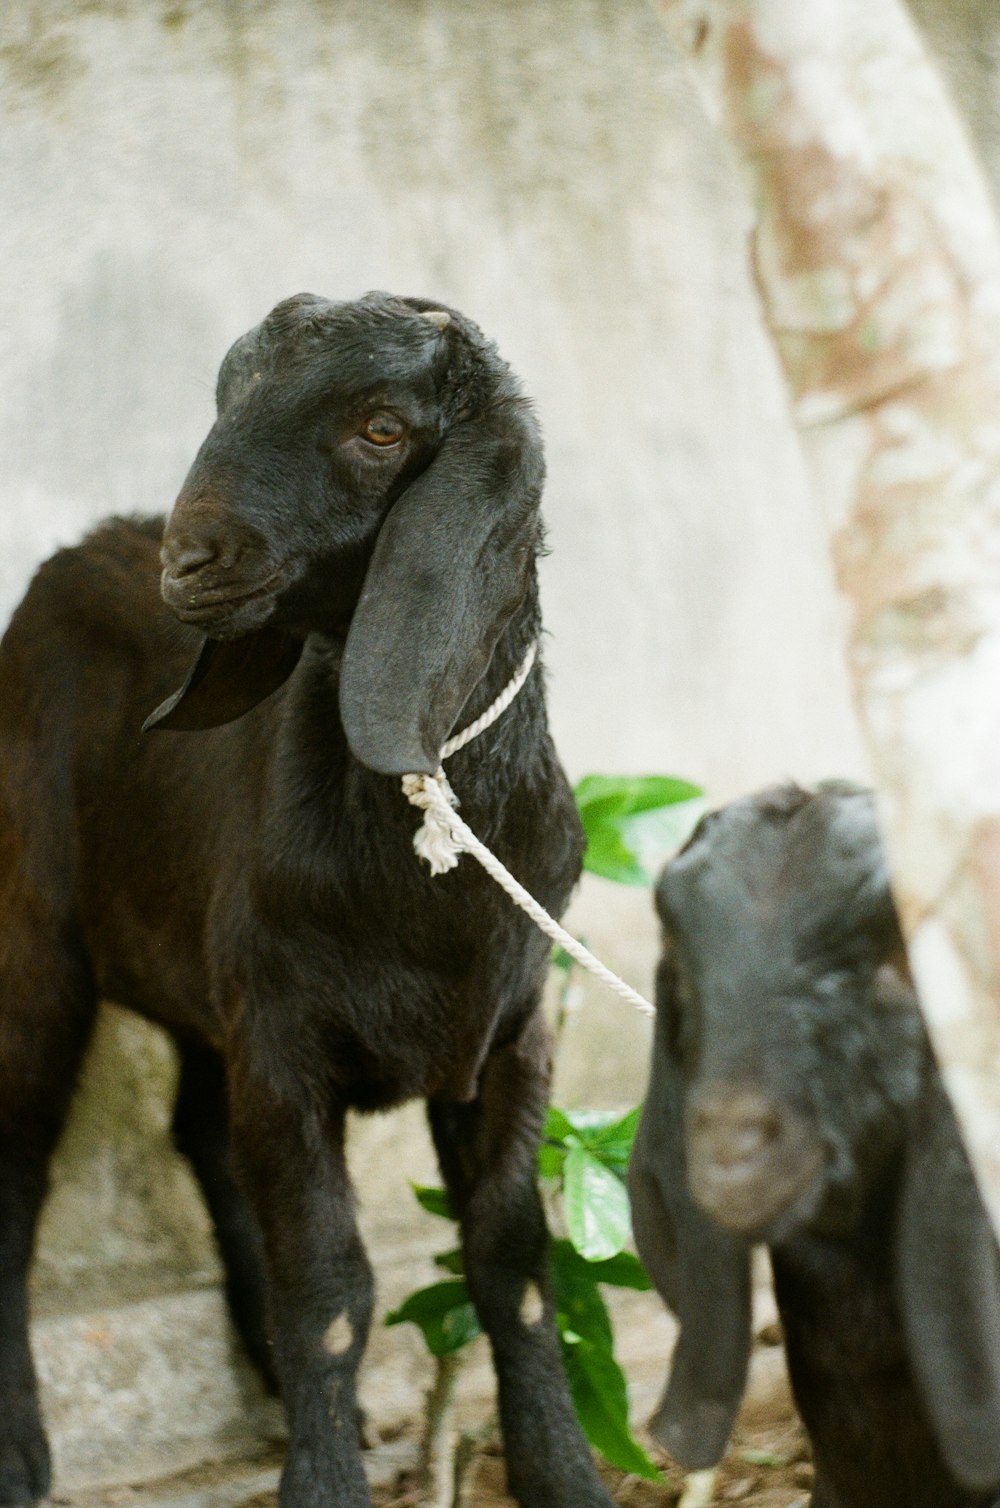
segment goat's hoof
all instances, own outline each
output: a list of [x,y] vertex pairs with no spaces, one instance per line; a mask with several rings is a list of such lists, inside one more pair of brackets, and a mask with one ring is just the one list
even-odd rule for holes
[[13,1430],[0,1424],[0,1508],[34,1508],[47,1494],[50,1483],[50,1459],[48,1445],[41,1425],[35,1422],[25,1426],[15,1434]]

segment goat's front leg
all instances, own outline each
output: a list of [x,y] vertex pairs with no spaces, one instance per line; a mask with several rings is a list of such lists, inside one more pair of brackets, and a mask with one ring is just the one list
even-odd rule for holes
[[470,1104],[431,1101],[429,1118],[444,1178],[461,1224],[467,1283],[493,1351],[510,1488],[522,1508],[610,1508],[611,1500],[601,1484],[574,1412],[560,1354],[548,1273],[548,1234],[536,1181],[536,1156],[547,1100],[549,1077],[549,1041],[540,1013],[535,1013],[516,1041],[491,1055],[482,1071],[477,1099]]
[[264,1078],[239,1071],[233,1075],[232,1105],[235,1160],[263,1230],[268,1278],[268,1307],[275,1362],[289,1425],[289,1445],[279,1493],[280,1508],[368,1508],[370,1498],[360,1453],[357,1423],[356,1374],[369,1329],[373,1298],[371,1271],[355,1223],[354,1200],[344,1159],[344,1113],[319,1114],[315,1107],[281,1098]]

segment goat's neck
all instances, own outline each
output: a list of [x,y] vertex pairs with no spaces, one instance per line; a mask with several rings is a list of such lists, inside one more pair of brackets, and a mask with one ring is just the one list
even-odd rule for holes
[[[541,625],[537,579],[533,574],[525,598],[502,633],[483,678],[473,690],[458,716],[451,734],[459,733],[487,710],[503,692],[519,671],[531,646],[539,641]],[[525,730],[536,736],[545,730],[544,698],[538,694],[540,677],[530,677],[512,705],[502,716],[494,727],[506,721],[519,726],[523,721]],[[473,749],[476,741],[467,747]]]
[[[538,662],[510,706],[484,731],[447,760],[446,769],[468,821],[488,820],[488,813],[498,811],[515,785],[549,780],[554,759],[548,736],[542,668]],[[491,706],[517,674],[531,645],[539,640],[541,625],[536,578],[533,574],[526,596],[502,633],[485,674],[460,711],[450,735],[460,733]]]

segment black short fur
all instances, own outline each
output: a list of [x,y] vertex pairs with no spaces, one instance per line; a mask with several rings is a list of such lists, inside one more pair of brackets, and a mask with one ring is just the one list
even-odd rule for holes
[[[548,1090],[548,1042],[538,1010],[548,951],[544,939],[472,860],[434,879],[411,847],[420,817],[401,795],[399,774],[436,769],[442,739],[493,701],[540,632],[536,571],[543,464],[537,424],[510,370],[470,320],[422,301],[377,294],[343,305],[303,295],[280,305],[225,356],[218,385],[219,412],[167,522],[114,520],[40,568],[0,647],[0,1504],[35,1504],[50,1477],[26,1334],[24,1283],[46,1174],[99,998],[112,998],[167,1027],[184,1061],[174,1131],[203,1186],[226,1263],[232,1313],[258,1365],[276,1372],[291,1426],[281,1508],[359,1508],[369,1502],[355,1428],[355,1376],[372,1312],[371,1273],[357,1233],[343,1152],[344,1115],[425,1096],[443,1171],[461,1219],[469,1283],[494,1349],[511,1487],[524,1508],[608,1508],[562,1376],[546,1272],[546,1234],[533,1165]],[[547,732],[542,669],[537,665],[511,709],[448,764],[467,821],[548,907],[559,913],[579,872],[582,842],[573,802]],[[520,1319],[527,1284],[546,1296],[540,1323]]]
[[656,896],[665,936],[651,1077],[630,1171],[636,1241],[661,1294],[680,1320],[680,1338],[653,1432],[690,1468],[711,1465],[723,1452],[742,1396],[750,1345],[749,1245],[769,1245],[794,1394],[815,1449],[815,1508],[985,1508],[1000,1500],[1000,1257],[927,1038],[909,975],[870,794],[838,782],[812,793],[784,786],[709,815],[682,854],[663,872]]

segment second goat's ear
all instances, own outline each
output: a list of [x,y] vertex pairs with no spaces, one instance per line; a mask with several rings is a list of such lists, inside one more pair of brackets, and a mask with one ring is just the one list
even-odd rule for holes
[[303,641],[278,628],[264,628],[238,639],[223,641],[205,640],[182,685],[150,714],[143,725],[143,731],[157,730],[198,731],[228,723],[242,716],[279,688],[291,673],[301,656]]
[[544,471],[539,431],[528,406],[519,399],[498,404],[484,420],[459,423],[445,438],[435,458],[392,507],[382,527],[347,638],[341,671],[340,708],[351,751],[367,767],[386,774],[433,773],[439,766],[441,749],[468,697],[485,672],[500,634],[523,598],[536,549],[538,507]]
[[629,1176],[634,1234],[638,1251],[659,1293],[678,1320],[680,1331],[665,1392],[649,1426],[653,1435],[682,1466],[695,1471],[714,1465],[724,1453],[744,1393],[751,1340],[750,1257],[746,1245],[719,1228],[694,1202],[688,1190],[683,1129],[683,1084],[667,1044],[661,970],[658,1019],[651,1077],[631,1157]]
[[897,1286],[912,1366],[945,1460],[955,1477],[969,1489],[997,1489],[1000,1484],[1000,1253],[946,1094],[935,1074],[913,1110],[908,1133],[897,1233]]

